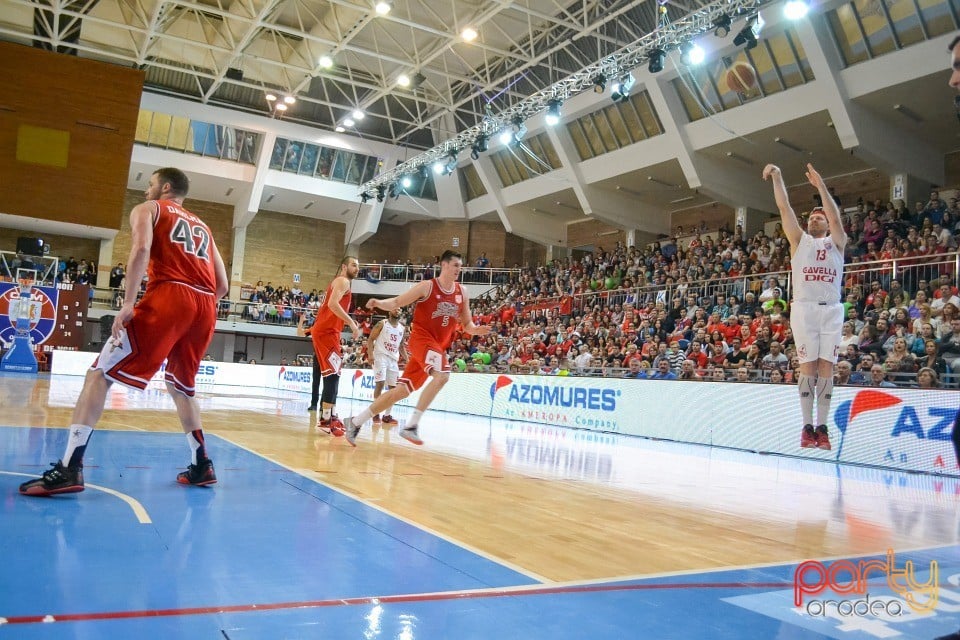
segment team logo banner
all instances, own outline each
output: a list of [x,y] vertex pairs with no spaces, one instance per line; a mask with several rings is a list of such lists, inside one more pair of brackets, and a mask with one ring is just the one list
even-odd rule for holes
[[33,286],[29,300],[21,300],[19,286],[15,283],[0,283],[0,339],[7,343],[11,342],[16,334],[16,324],[22,305],[26,305],[26,314],[29,319],[30,336],[34,345],[40,345],[50,338],[56,326],[59,292],[57,287]]

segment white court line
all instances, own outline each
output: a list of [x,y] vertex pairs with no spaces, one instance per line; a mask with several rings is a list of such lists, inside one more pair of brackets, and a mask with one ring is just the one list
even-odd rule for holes
[[490,554],[482,550],[418,523],[382,507],[369,500],[362,498],[331,485],[317,478],[311,477],[302,471],[286,465],[247,447],[239,444],[219,434],[206,433],[207,436],[213,435],[229,443],[258,457],[265,459],[305,478],[321,485],[348,498],[403,522],[415,528],[441,539],[490,561],[545,584],[555,584],[552,580]]
[[[146,510],[140,502],[128,495],[109,488],[93,484],[85,483],[85,488],[101,491],[118,498],[128,504],[132,509],[140,524],[151,524],[152,521]],[[0,470],[0,475],[6,475],[30,477],[37,477],[37,475],[14,472]]]

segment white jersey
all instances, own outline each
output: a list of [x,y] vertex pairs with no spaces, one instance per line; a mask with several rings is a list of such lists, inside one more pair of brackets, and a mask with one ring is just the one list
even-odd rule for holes
[[399,349],[406,329],[402,323],[398,323],[397,326],[393,326],[389,320],[382,321],[381,330],[374,344],[374,357],[386,357],[395,361],[399,361]]
[[830,237],[815,238],[804,232],[791,259],[793,296],[794,302],[839,303],[841,299],[841,292],[844,260],[842,252]]

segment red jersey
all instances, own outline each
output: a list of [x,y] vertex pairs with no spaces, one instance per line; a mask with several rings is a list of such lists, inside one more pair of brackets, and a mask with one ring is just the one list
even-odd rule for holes
[[[339,336],[343,329],[345,322],[333,313],[327,305],[327,301],[331,297],[332,293],[333,282],[332,280],[324,295],[314,323],[311,328],[311,337],[317,337],[323,335],[335,335]],[[352,297],[352,292],[348,289],[340,299],[339,304],[345,313],[349,313]]]
[[416,338],[431,340],[444,349],[449,348],[455,332],[458,328],[460,315],[463,304],[463,293],[459,283],[454,283],[453,291],[447,292],[443,291],[438,280],[434,278],[430,282],[432,286],[429,295],[417,303],[412,319],[411,340]]
[[148,288],[163,282],[177,282],[213,294],[216,290],[216,271],[212,256],[216,248],[214,240],[209,228],[202,220],[172,200],[157,200],[158,212],[154,219],[153,239],[148,268]]

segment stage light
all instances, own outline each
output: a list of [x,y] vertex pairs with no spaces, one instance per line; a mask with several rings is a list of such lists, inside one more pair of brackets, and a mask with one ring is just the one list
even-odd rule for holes
[[561,115],[560,110],[562,103],[560,99],[555,98],[548,101],[545,117],[545,121],[547,125],[553,126],[559,123]]
[[412,176],[406,175],[401,178],[400,184],[404,189],[408,189],[413,186],[413,181]]
[[397,84],[402,87],[406,87],[410,85],[410,77],[405,74],[400,74],[397,78]]
[[602,93],[605,91],[606,83],[606,76],[602,73],[595,76],[592,80],[594,87],[594,93]]
[[477,38],[478,34],[476,30],[470,27],[466,27],[461,31],[461,36],[465,42],[471,42]]
[[681,55],[681,59],[687,66],[695,66],[701,64],[705,58],[705,53],[703,49],[694,43],[690,42],[687,42],[680,46]]
[[362,204],[366,204],[371,198],[371,195],[367,192],[363,192],[360,197],[361,199]]
[[354,120],[350,118],[346,118],[345,120],[344,118],[343,124],[344,126],[349,128],[355,126],[355,122]]
[[389,13],[391,9],[391,3],[384,1],[380,1],[375,4],[375,12],[379,15],[385,15]]
[[631,74],[627,73],[619,79],[619,81],[613,84],[611,88],[611,97],[615,102],[627,100],[635,83],[635,80]]
[[382,184],[376,188],[376,198],[378,202],[383,202],[385,197],[385,188]]
[[757,39],[764,21],[759,17],[759,13],[747,19],[746,25],[737,35],[733,41],[734,45],[739,46],[743,46],[745,50],[750,50],[756,47],[758,43]]
[[488,148],[488,137],[483,134],[478,135],[471,148],[471,158],[474,160],[478,160],[481,153],[486,152]]
[[343,133],[346,131],[345,127],[341,125],[337,125],[335,128],[335,132],[339,133]]
[[356,109],[354,109],[351,115],[354,120],[359,121],[364,119],[365,118],[365,114],[362,110]]
[[721,38],[726,37],[729,33],[732,22],[731,16],[725,14],[720,16],[713,21],[714,31],[714,35]]
[[784,7],[784,16],[790,20],[797,20],[803,18],[809,12],[809,6],[804,0],[789,0]]
[[438,160],[433,163],[432,168],[434,173],[438,175],[442,174],[444,170],[445,166],[444,161]]
[[319,58],[319,66],[324,69],[330,69],[333,65],[333,61],[331,57],[327,55],[324,55]]
[[507,145],[511,143],[513,139],[513,132],[509,129],[505,129],[499,134],[498,139],[502,144]]
[[648,54],[649,63],[648,64],[648,71],[653,74],[661,72],[663,69],[666,55],[665,52],[661,49],[656,48],[651,50]]

